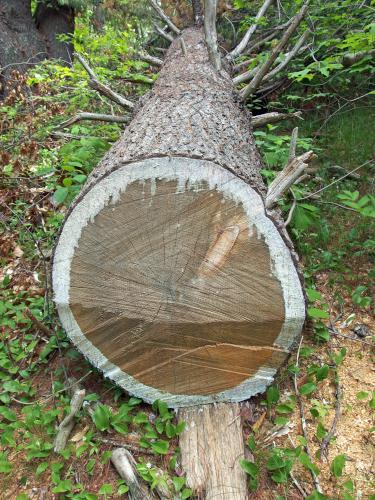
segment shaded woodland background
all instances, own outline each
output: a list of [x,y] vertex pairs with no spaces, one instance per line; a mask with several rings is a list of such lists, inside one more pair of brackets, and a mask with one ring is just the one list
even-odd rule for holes
[[[77,120],[69,126],[63,123],[81,111],[123,115],[122,108],[106,101],[88,85],[88,75],[72,52],[82,54],[100,79],[135,103],[150,87],[159,69],[142,60],[140,53],[162,58],[168,42],[155,33],[154,24],[162,25],[146,1],[126,0],[29,2],[0,0],[0,55],[2,95],[0,106],[0,204],[0,328],[0,482],[1,498],[73,498],[77,499],[118,498],[127,494],[127,487],[110,465],[111,448],[120,444],[133,452],[139,474],[152,488],[163,484],[171,498],[195,498],[186,486],[178,455],[178,428],[173,415],[160,401],[150,408],[103,379],[68,342],[54,314],[49,280],[51,249],[65,212],[98,161],[118,137],[126,124]],[[302,120],[288,120],[253,131],[264,160],[262,174],[268,184],[287,162],[292,129],[299,125],[297,149],[301,152],[313,149],[317,156],[308,176],[292,188],[280,206],[301,260],[309,303],[309,318],[300,348],[265,395],[242,404],[242,419],[249,455],[244,467],[249,476],[249,498],[373,498],[374,414],[375,402],[373,361],[374,199],[374,92],[375,3],[371,1],[312,1],[302,28],[289,43],[292,47],[305,28],[312,30],[305,49],[271,83],[245,104],[254,115],[272,111],[287,113],[302,112]],[[299,1],[278,0],[258,25],[247,54],[236,61],[238,72],[250,70],[262,62],[278,38],[262,41],[295,13]],[[258,1],[219,1],[218,26],[220,48],[224,53],[236,45],[259,9]],[[71,377],[79,380],[88,395],[68,445],[59,455],[52,451],[57,426],[69,408],[70,396],[66,388]],[[191,3],[162,1],[168,15],[181,28],[191,23]],[[296,396],[296,386],[304,408],[308,443],[301,426],[301,402]],[[311,478],[311,470],[318,476],[323,493],[317,493]],[[308,444],[312,459],[301,450]]]

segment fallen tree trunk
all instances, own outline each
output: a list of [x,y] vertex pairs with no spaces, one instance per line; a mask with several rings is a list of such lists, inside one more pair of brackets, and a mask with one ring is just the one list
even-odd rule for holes
[[[198,426],[197,433],[216,428],[211,410],[198,405],[218,402],[238,402],[264,391],[285,359],[300,333],[304,321],[305,309],[301,283],[287,244],[264,207],[265,188],[260,175],[261,163],[250,128],[250,118],[236,101],[230,76],[223,70],[217,71],[210,62],[202,30],[189,27],[172,44],[154,87],[142,100],[125,132],[90,176],[80,195],[69,209],[55,249],[53,268],[55,299],[61,320],[69,336],[83,354],[109,378],[131,393],[149,402],[162,398],[170,407],[191,407],[180,411]],[[213,492],[216,498],[246,498],[245,474],[235,472],[232,480],[241,484],[224,486],[240,496],[228,496],[220,482],[223,477],[231,478],[227,471],[215,473],[216,481],[206,475],[200,489]],[[237,443],[238,461],[244,453],[241,425],[228,426],[227,440]],[[181,442],[182,455],[195,453],[199,441],[184,437]],[[196,487],[193,469],[187,473],[187,483]],[[211,423],[200,418],[201,411]]]

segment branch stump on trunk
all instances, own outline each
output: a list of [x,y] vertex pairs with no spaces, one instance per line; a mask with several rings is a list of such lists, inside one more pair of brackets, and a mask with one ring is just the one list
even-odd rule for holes
[[[244,452],[240,423],[225,427],[224,423],[237,406],[202,407],[196,405],[241,401],[263,391],[272,381],[279,366],[283,364],[300,333],[304,321],[305,309],[301,283],[288,246],[264,208],[265,189],[259,172],[261,164],[251,131],[250,118],[236,102],[230,76],[223,71],[217,72],[210,64],[201,29],[191,28],[183,32],[186,56],[178,39],[172,43],[159,77],[150,93],[144,97],[128,128],[91,175],[78,198],[70,208],[55,248],[53,267],[55,299],[62,324],[79,350],[108,377],[129,392],[149,402],[159,399],[180,410],[196,428],[195,438],[182,437],[183,462],[187,468],[186,455],[204,458],[197,448],[200,437],[206,434],[211,451],[204,456],[208,464],[222,460],[223,470],[203,479],[193,464],[187,472],[188,484],[224,499],[246,498],[246,478],[238,468],[238,462]],[[233,444],[238,460],[234,465],[231,454],[224,460],[226,439]],[[225,441],[211,433],[225,428]],[[237,471],[228,475],[228,466]]]

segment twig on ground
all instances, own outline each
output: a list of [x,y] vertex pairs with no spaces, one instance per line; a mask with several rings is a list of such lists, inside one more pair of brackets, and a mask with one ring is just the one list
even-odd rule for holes
[[129,495],[132,500],[151,500],[153,497],[146,486],[139,481],[136,472],[136,463],[130,452],[124,448],[117,448],[112,452],[111,461],[121,478],[124,479],[129,489]]
[[[330,429],[323,439],[320,448],[321,454],[327,458],[328,447],[336,432],[337,425],[341,414],[342,389],[338,373],[336,370],[335,377],[335,385],[336,383],[335,395],[336,399],[335,404],[335,413],[333,421]],[[334,369],[337,370],[337,367]]]
[[335,180],[326,186],[312,193],[310,193],[304,197],[299,200],[301,201],[310,198],[327,189],[333,185],[339,182],[345,178],[350,176],[353,172],[357,172],[356,171],[370,163],[374,163],[375,161],[372,159],[370,159],[345,174],[338,179]]
[[54,445],[54,451],[57,453],[61,452],[66,446],[66,444],[75,424],[75,417],[80,410],[81,409],[86,392],[86,391],[77,385],[71,400],[70,411],[68,415],[63,419],[58,428],[58,432],[55,438]]
[[159,58],[153,56],[149,54],[143,53],[141,53],[136,56],[141,60],[144,61],[152,65],[160,67],[163,65],[163,60]]
[[185,42],[183,38],[181,36],[180,40],[181,48],[183,53],[186,58],[187,55],[187,51]]
[[29,318],[36,327],[39,330],[45,334],[49,337],[51,337],[55,335],[53,331],[51,330],[33,315],[29,308],[25,308],[24,310],[24,314]]
[[[301,424],[304,437],[306,442],[305,447],[306,452],[309,458],[312,463],[312,456],[310,448],[306,422],[304,404],[298,388],[297,374],[295,370],[294,377],[294,387],[297,401],[299,405],[300,411]],[[310,471],[315,488],[318,492],[322,494],[323,492],[318,478],[314,471],[311,468]],[[302,334],[300,341],[297,352],[296,359],[296,367],[299,368],[299,357],[302,344],[303,340],[303,336]]]

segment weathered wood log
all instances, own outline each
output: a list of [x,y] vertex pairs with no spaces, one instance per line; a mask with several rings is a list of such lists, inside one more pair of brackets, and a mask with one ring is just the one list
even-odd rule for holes
[[[186,411],[199,427],[200,435],[209,424],[211,429],[216,427],[214,412],[198,405],[216,402],[238,402],[265,390],[298,338],[304,321],[305,309],[301,283],[285,237],[264,208],[266,190],[260,175],[261,161],[251,132],[250,117],[236,100],[231,78],[224,70],[218,71],[211,64],[201,28],[189,28],[182,33],[187,55],[181,49],[180,38],[173,41],[157,80],[152,89],[142,100],[125,132],[90,176],[81,193],[69,209],[54,252],[53,275],[55,299],[61,321],[69,336],[83,354],[109,378],[131,393],[149,402],[162,398],[170,407],[196,407]],[[226,439],[240,444],[242,439],[240,426],[230,426]],[[244,476],[232,475],[240,484],[228,486],[242,493],[246,487]],[[215,498],[236,498],[222,491]],[[188,472],[188,483],[194,485],[193,471]],[[201,411],[210,420],[210,424],[199,419]],[[201,488],[209,490],[217,486],[206,482]],[[216,477],[228,477],[222,470]],[[183,453],[188,453],[187,445],[183,445]]]
[[180,438],[180,443],[182,466],[187,475],[187,485],[196,492],[203,493],[207,499],[218,499],[242,500],[247,498],[246,473],[240,468],[240,458],[244,458],[244,446],[240,413],[239,403],[222,403],[217,405],[205,405],[196,412],[196,408],[183,408],[179,410],[179,418],[186,423],[186,427]]

